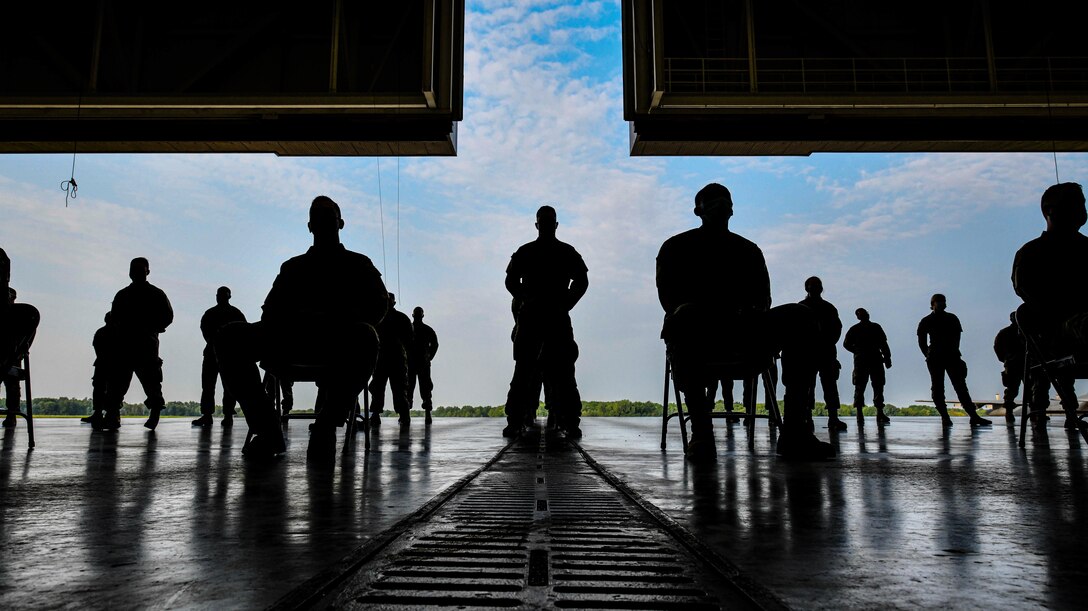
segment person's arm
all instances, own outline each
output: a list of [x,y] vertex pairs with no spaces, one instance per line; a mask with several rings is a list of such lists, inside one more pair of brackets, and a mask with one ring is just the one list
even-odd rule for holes
[[573,309],[587,291],[589,283],[587,270],[583,270],[574,277],[568,290],[568,310]]
[[200,330],[205,341],[209,344],[213,343],[211,324],[209,318],[212,316],[210,311],[207,311],[202,317],[200,321]]
[[880,348],[882,353],[885,366],[890,369],[892,365],[890,346],[889,346],[886,335],[881,327],[877,324],[876,330],[878,331],[880,340]]
[[854,354],[856,350],[856,327],[853,327],[848,330],[843,341],[843,349]]
[[437,334],[431,328],[430,337],[431,341],[430,343],[428,360],[433,360],[437,352],[439,347],[439,343],[437,338]]
[[833,308],[834,316],[831,330],[833,331],[834,344],[838,342],[842,334],[842,323],[840,318],[839,318],[837,310]]
[[159,332],[165,332],[166,328],[172,323],[174,316],[171,304],[166,294],[160,288],[159,292],[161,299],[159,317],[158,321],[159,325]]
[[927,331],[924,318],[918,325],[917,334],[918,346],[923,355],[928,359],[929,353]]

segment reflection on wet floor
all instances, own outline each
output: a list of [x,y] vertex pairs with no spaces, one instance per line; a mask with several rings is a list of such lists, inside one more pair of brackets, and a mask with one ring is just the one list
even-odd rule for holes
[[[675,434],[666,453],[659,450],[659,418],[586,418],[581,446],[597,461],[719,553],[792,605],[805,608],[962,608],[1079,607],[1080,587],[1088,557],[1088,537],[1079,526],[1088,516],[1084,441],[1055,426],[1019,451],[1014,432],[1002,426],[971,430],[962,419],[946,434],[936,419],[900,418],[882,432],[870,423],[863,436],[853,429],[837,437],[841,458],[829,463],[788,463],[774,457],[774,437],[762,422],[750,440],[742,425],[718,424],[719,462],[709,468],[686,465]],[[249,465],[240,458],[244,430],[190,429],[187,420],[166,420],[154,434],[128,419],[119,434],[93,433],[75,420],[38,419],[38,447],[28,454],[24,428],[4,432],[0,461],[0,608],[80,606],[248,608],[267,605],[412,512],[461,477],[476,470],[504,446],[501,418],[446,419],[402,433],[398,426],[383,426],[369,455],[359,444],[330,470],[306,468],[306,422],[291,423],[289,457],[271,466]]]
[[[77,602],[92,607],[167,607],[248,608],[265,606],[408,514],[467,473],[472,472],[504,446],[499,419],[442,419],[430,427],[384,427],[374,437],[374,449],[365,454],[361,444],[338,461],[335,470],[306,468],[306,421],[291,422],[289,456],[273,465],[249,465],[239,456],[246,429],[192,429],[188,420],[165,420],[155,433],[142,428],[140,420],[127,420],[119,433],[94,433],[74,419],[37,419],[37,449],[27,454],[24,428],[5,431],[0,459],[0,588],[0,608],[48,607]],[[431,452],[432,444],[439,444],[442,452]]]
[[677,435],[668,452],[651,452],[659,438],[659,420],[588,419],[582,446],[629,485],[792,605],[804,608],[881,607],[1012,608],[1045,605],[1063,609],[1080,605],[1088,538],[1077,525],[1088,517],[1083,440],[1058,428],[1050,428],[1048,439],[1029,440],[1027,451],[1019,452],[1013,431],[1002,426],[971,430],[964,419],[945,434],[936,418],[898,419],[881,433],[872,423],[861,437],[854,430],[838,435],[840,459],[827,463],[790,463],[774,458],[774,437],[765,426],[758,427],[750,450],[743,425],[718,425],[719,463],[710,467],[693,467],[683,462]]

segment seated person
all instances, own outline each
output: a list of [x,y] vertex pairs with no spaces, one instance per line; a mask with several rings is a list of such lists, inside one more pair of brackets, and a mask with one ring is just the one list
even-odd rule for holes
[[272,400],[263,388],[257,362],[262,361],[273,373],[282,368],[304,367],[315,370],[322,407],[312,428],[307,456],[318,461],[331,461],[335,455],[335,428],[345,421],[374,368],[379,346],[375,328],[387,312],[387,292],[379,273],[367,256],[347,250],[340,242],[339,233],[344,226],[339,206],[328,197],[318,196],[310,206],[308,227],[313,236],[313,246],[305,253],[283,263],[263,306],[261,321],[254,323],[232,322],[221,328],[213,341],[224,385],[240,403],[250,430],[256,435],[244,452],[248,457],[269,458],[285,451],[285,443]]
[[32,344],[40,318],[38,310],[32,305],[15,302],[15,291],[9,286],[10,278],[10,260],[4,250],[0,247],[0,295],[5,296],[0,301],[0,379],[4,380],[7,390],[7,415],[3,422],[5,428],[16,427],[16,418],[20,410],[20,394],[17,380],[10,380],[8,374],[11,367],[18,367]]
[[812,415],[819,327],[815,314],[802,304],[790,304],[771,308],[769,277],[762,251],[753,243],[729,231],[728,224],[734,210],[729,190],[716,183],[705,186],[696,196],[694,213],[701,218],[701,226],[669,238],[662,246],[657,257],[657,283],[659,299],[666,315],[661,337],[665,340],[677,388],[684,394],[691,417],[692,435],[687,457],[695,461],[715,461],[716,452],[711,417],[713,398],[707,391],[721,374],[713,370],[713,363],[738,355],[748,361],[770,367],[774,354],[782,353],[782,379],[786,389],[783,431],[776,451],[785,458],[822,459],[834,457],[832,445],[817,440],[813,432]]
[[[1076,183],[1061,183],[1048,187],[1041,199],[1041,210],[1047,227],[1041,236],[1026,243],[1015,254],[1011,280],[1015,291],[1025,303],[1017,312],[1017,318],[1025,331],[1039,337],[1047,358],[1059,357],[1074,352],[1088,352],[1088,237],[1079,231],[1088,219],[1082,187]],[[1077,404],[1072,375],[1059,371],[1058,389],[1067,418],[1066,428],[1076,428],[1082,425],[1076,416]],[[1048,402],[1039,385],[1032,389],[1033,410],[1043,413]]]

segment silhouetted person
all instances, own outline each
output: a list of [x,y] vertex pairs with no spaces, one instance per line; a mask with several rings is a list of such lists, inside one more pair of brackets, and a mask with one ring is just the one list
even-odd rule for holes
[[548,403],[555,427],[574,439],[581,436],[580,419],[582,407],[575,374],[578,350],[569,313],[588,290],[588,269],[581,255],[570,245],[556,239],[558,223],[555,209],[546,205],[540,207],[536,214],[537,239],[522,246],[513,254],[506,271],[505,286],[514,299],[513,305],[516,321],[513,343],[515,366],[505,407],[508,423],[503,432],[504,437],[520,434],[528,420],[537,412],[541,383],[545,389]]
[[132,283],[115,294],[110,314],[112,322],[116,327],[116,360],[110,368],[112,374],[107,384],[107,400],[104,418],[95,424],[96,430],[114,430],[120,427],[120,410],[134,374],[140,382],[146,395],[144,403],[149,411],[149,417],[144,426],[153,430],[158,424],[160,413],[165,404],[162,392],[162,360],[159,356],[159,334],[165,331],[173,319],[172,307],[165,293],[147,281],[151,268],[146,258],[140,257],[131,260],[129,274]]
[[8,375],[12,367],[18,367],[32,344],[40,318],[38,310],[29,304],[15,302],[16,293],[10,286],[11,261],[4,250],[0,247],[0,293],[3,297],[0,301],[0,376],[4,380],[6,388],[6,415],[2,427],[9,428],[16,426],[17,415],[21,410],[20,403],[21,397],[18,380]]
[[408,360],[408,353],[414,341],[412,322],[406,314],[395,309],[395,294],[388,293],[389,309],[378,327],[380,342],[379,356],[369,388],[371,399],[371,423],[375,426],[380,426],[380,415],[384,409],[386,384],[388,380],[392,395],[394,411],[398,414],[400,425],[410,425],[410,402]]
[[[1046,358],[1064,357],[1074,352],[1083,353],[1088,347],[1088,237],[1079,232],[1088,218],[1082,187],[1076,183],[1061,183],[1047,188],[1041,199],[1041,209],[1047,227],[1041,236],[1024,244],[1015,255],[1012,273],[1013,288],[1025,303],[1018,311],[1021,324],[1034,336],[1039,336]],[[1083,426],[1076,416],[1077,404],[1073,377],[1064,371],[1057,371],[1058,390],[1066,416],[1066,428]],[[1032,389],[1032,410],[1044,414],[1050,399],[1042,386],[1043,376],[1032,376],[1041,382]]]
[[111,324],[111,315],[108,311],[104,317],[104,325],[97,330],[93,336],[92,343],[95,354],[95,360],[93,364],[92,387],[92,414],[80,420],[85,423],[94,424],[101,421],[105,413],[108,397],[107,389],[111,378],[116,376],[112,369],[116,364],[116,355],[118,340],[115,326]]
[[865,404],[864,395],[867,384],[871,381],[873,390],[873,400],[877,413],[877,424],[882,425],[890,423],[890,418],[884,413],[884,388],[886,379],[885,368],[891,368],[892,364],[890,350],[885,332],[879,324],[870,321],[869,313],[863,308],[859,308],[854,312],[859,322],[848,329],[842,346],[854,355],[854,366],[852,378],[855,389],[853,404],[855,408],[859,429],[864,425],[863,409]]
[[1001,376],[1004,392],[1003,400],[1006,423],[1010,425],[1015,424],[1015,415],[1016,399],[1023,381],[1024,359],[1025,358],[1024,341],[1021,337],[1016,321],[1016,312],[1011,312],[1010,317],[1010,325],[1000,330],[995,337],[994,344],[994,351],[998,359],[1003,365]]
[[313,236],[313,247],[283,264],[264,303],[260,323],[229,323],[220,330],[214,345],[224,385],[239,403],[254,438],[244,450],[246,456],[265,460],[286,451],[282,430],[270,396],[265,392],[256,362],[263,360],[268,367],[307,367],[318,373],[319,394],[325,397],[310,434],[308,457],[322,462],[332,461],[335,456],[335,428],[344,422],[356,402],[377,360],[378,340],[375,328],[386,313],[388,296],[380,275],[368,257],[348,250],[340,243],[339,234],[344,225],[339,206],[327,196],[318,196],[310,205],[308,229]]
[[[237,322],[247,322],[244,314],[237,308],[229,303],[231,292],[227,286],[217,288],[216,297],[216,305],[206,311],[200,320],[200,329],[206,344],[203,354],[201,373],[201,417],[192,422],[192,426],[205,427],[212,425],[215,408],[215,392],[219,369],[214,348],[214,340],[220,329],[228,323]],[[223,399],[223,419],[221,423],[223,427],[232,427],[236,403],[235,398],[224,388]]]
[[417,306],[413,311],[413,342],[409,357],[409,380],[408,385],[409,407],[414,400],[415,388],[418,381],[422,407],[425,412],[425,422],[429,425],[432,421],[431,413],[433,408],[432,399],[433,383],[431,377],[431,363],[437,352],[439,344],[435,330],[423,322],[424,310]]
[[785,458],[820,459],[834,457],[834,448],[814,437],[811,413],[820,329],[813,311],[803,305],[789,304],[771,308],[769,273],[760,247],[728,229],[734,206],[729,190],[713,182],[696,195],[694,213],[701,218],[701,226],[669,238],[658,252],[656,276],[659,300],[666,314],[661,336],[665,340],[676,386],[685,396],[691,417],[692,433],[687,456],[696,461],[714,461],[716,451],[710,414],[714,403],[707,390],[721,374],[713,364],[724,354],[741,355],[755,363],[771,365],[774,354],[782,353],[782,380],[786,388],[783,430],[776,449]]
[[836,308],[822,297],[823,287],[820,277],[812,276],[805,281],[806,296],[800,303],[809,308],[816,314],[820,329],[817,356],[817,371],[823,391],[825,404],[828,414],[828,429],[842,431],[847,430],[847,425],[839,418],[838,414],[841,402],[837,386],[841,365],[837,358],[837,345],[842,332],[842,324]]
[[944,380],[946,373],[963,408],[969,414],[971,426],[982,426],[992,424],[989,420],[978,415],[976,407],[971,398],[966,384],[967,366],[963,360],[959,349],[962,328],[958,317],[946,311],[946,297],[941,294],[934,294],[930,300],[932,313],[921,319],[917,331],[919,349],[925,357],[931,380],[931,388],[933,401],[945,427],[953,426],[946,407]]

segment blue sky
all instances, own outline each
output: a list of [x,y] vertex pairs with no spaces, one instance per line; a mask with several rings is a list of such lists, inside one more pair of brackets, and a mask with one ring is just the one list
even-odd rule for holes
[[[281,261],[307,249],[306,209],[313,196],[324,193],[341,202],[347,224],[343,242],[373,258],[404,310],[421,304],[442,345],[433,367],[438,405],[502,404],[512,369],[509,300],[502,283],[508,257],[519,245],[534,238],[533,213],[544,202],[559,211],[559,238],[578,247],[590,269],[590,290],[573,315],[581,352],[577,370],[584,399],[660,400],[664,352],[658,334],[662,314],[654,288],[654,257],[663,239],[696,224],[691,199],[700,186],[714,181],[729,185],[735,200],[733,230],[759,243],[767,255],[775,304],[800,300],[805,277],[819,275],[848,327],[855,307],[866,307],[889,334],[894,357],[887,390],[889,401],[903,405],[928,396],[929,381],[913,335],[933,292],[943,292],[965,328],[963,350],[970,369],[969,385],[977,399],[991,398],[1001,387],[991,341],[1018,302],[1008,281],[1012,257],[1018,246],[1043,230],[1037,198],[1054,179],[1054,160],[1050,154],[824,154],[803,158],[633,158],[628,155],[628,129],[622,118],[619,9],[616,2],[469,1],[466,20],[465,107],[457,158],[279,158],[269,155],[80,155],[75,166],[80,196],[66,208],[58,184],[69,176],[71,156],[0,156],[1,244],[13,259],[12,284],[44,317],[33,352],[36,395],[89,397],[93,335],[115,292],[127,283],[127,261],[137,255],[151,259],[151,281],[165,290],[174,304],[176,321],[161,338],[167,400],[197,400],[202,339],[197,324],[221,284],[233,288],[235,304],[254,320]],[[1088,167],[1086,155],[1058,154],[1061,180],[1082,181]],[[845,368],[839,390],[848,401],[850,360],[839,351]],[[142,401],[135,386],[128,400]]]

